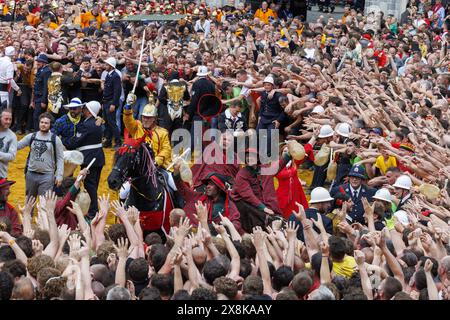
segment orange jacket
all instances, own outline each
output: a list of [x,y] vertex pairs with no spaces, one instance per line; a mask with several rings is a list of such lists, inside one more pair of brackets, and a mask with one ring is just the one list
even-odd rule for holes
[[266,24],[270,23],[269,22],[269,17],[271,17],[275,19],[277,18],[277,15],[272,9],[268,8],[265,13],[261,8],[257,10],[254,16],[256,18],[258,18]]
[[89,24],[90,20],[95,19],[96,19],[98,25],[98,29],[100,29],[102,23],[107,22],[108,20],[106,16],[100,13],[96,16],[93,15],[91,11],[89,11],[81,15],[81,26],[83,29],[89,27]]

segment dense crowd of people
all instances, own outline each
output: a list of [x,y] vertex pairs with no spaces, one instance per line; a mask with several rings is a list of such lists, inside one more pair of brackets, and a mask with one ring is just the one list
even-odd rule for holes
[[[75,1],[22,0],[2,3],[0,42],[0,96],[2,107],[0,122],[0,300],[450,300],[450,157],[449,110],[450,22],[446,1],[410,0],[400,18],[380,12],[363,12],[364,1],[308,1],[308,8],[326,13],[345,4],[342,18],[324,14],[311,23],[298,14],[295,1],[263,1],[259,7],[242,1],[217,8],[205,1]],[[226,163],[197,162],[174,152],[176,130],[188,130],[193,148],[199,137],[194,128],[196,124],[219,131],[203,147],[214,146],[214,153],[222,160],[236,151],[235,142],[243,137],[246,144],[244,155]],[[9,164],[15,161],[17,150],[30,147],[24,175],[26,199],[17,209],[7,201],[13,181],[7,179]],[[100,176],[105,166],[105,148],[116,148],[117,158],[107,183],[119,191],[119,201],[97,193]],[[166,21],[127,21],[127,16],[162,14]],[[163,183],[163,191],[149,196],[142,185]],[[134,161],[142,180],[120,165]],[[260,138],[257,148],[248,145],[253,136]],[[118,223],[107,224],[107,215],[113,213]],[[157,206],[161,194],[166,194],[163,209]],[[269,151],[269,163],[263,161],[262,149]]]

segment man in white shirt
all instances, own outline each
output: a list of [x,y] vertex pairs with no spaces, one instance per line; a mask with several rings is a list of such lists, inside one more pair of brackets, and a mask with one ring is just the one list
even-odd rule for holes
[[207,39],[210,33],[210,28],[211,24],[209,20],[206,19],[206,11],[202,10],[201,12],[200,10],[199,17],[200,19],[196,21],[196,23],[194,27],[194,30],[197,32],[201,31],[204,33],[204,37]]
[[15,56],[15,51],[14,47],[10,46],[5,48],[5,56],[0,58],[0,104],[4,107],[10,107],[11,105],[10,92],[12,87],[16,91],[18,96],[20,96],[22,92],[14,80],[14,66],[11,60],[11,58]]

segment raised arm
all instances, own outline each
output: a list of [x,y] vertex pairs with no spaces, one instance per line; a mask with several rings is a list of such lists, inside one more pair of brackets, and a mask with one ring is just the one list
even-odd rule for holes
[[46,210],[46,214],[48,221],[50,240],[50,242],[44,250],[44,254],[51,256],[53,259],[56,255],[59,247],[59,239],[58,230],[54,214],[57,200],[57,196],[54,192],[49,190],[46,193],[44,197],[45,199]]
[[126,263],[128,256],[128,239],[124,238],[119,238],[117,242],[117,247],[115,244],[114,247],[117,253],[118,259],[119,257],[118,263],[116,268],[115,279],[115,283],[123,287],[125,287],[126,283]]
[[366,269],[365,262],[365,256],[363,252],[358,250],[354,250],[354,255],[356,262],[358,266],[362,286],[364,294],[365,294],[368,299],[369,300],[373,300],[373,291],[371,286],[371,282]]
[[270,273],[266,257],[264,251],[264,246],[266,234],[260,229],[255,229],[253,235],[254,233],[254,245],[257,253],[257,257],[259,262],[259,268],[261,276],[263,283],[264,293],[271,296],[273,291],[272,286],[271,280]]

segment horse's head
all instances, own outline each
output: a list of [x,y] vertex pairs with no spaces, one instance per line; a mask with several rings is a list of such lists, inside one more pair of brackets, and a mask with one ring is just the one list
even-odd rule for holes
[[118,191],[128,177],[129,179],[132,168],[133,168],[136,156],[136,150],[131,147],[125,147],[117,152],[115,156],[115,163],[110,174],[109,175],[107,181],[110,189]]

